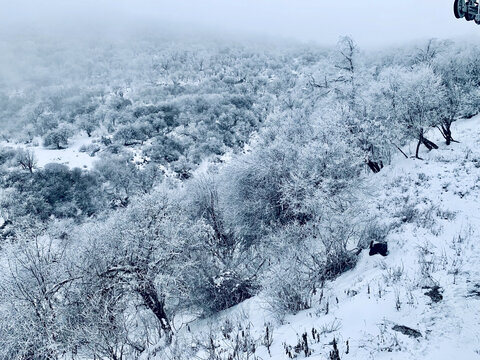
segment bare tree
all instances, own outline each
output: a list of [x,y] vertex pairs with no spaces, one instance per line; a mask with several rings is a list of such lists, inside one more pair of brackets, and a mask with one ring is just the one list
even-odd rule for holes
[[21,169],[28,170],[32,174],[34,169],[37,165],[37,160],[34,151],[30,149],[19,149],[17,153],[16,160],[17,164],[23,168]]
[[350,109],[352,111],[356,110],[357,101],[356,96],[357,98],[357,58],[359,51],[357,46],[352,38],[347,36],[341,38],[338,43],[338,51],[339,59],[334,66],[340,71],[336,82],[344,83],[345,87],[341,92],[346,99]]

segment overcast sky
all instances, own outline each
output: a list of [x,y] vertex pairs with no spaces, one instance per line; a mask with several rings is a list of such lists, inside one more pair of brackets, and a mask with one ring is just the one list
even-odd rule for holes
[[435,37],[440,38],[454,38],[468,36],[479,37],[480,27],[473,23],[455,19],[452,10],[453,0],[340,0],[169,0],[0,0],[0,23],[11,28],[28,24],[43,24],[54,28],[62,24],[88,30],[92,23],[114,24],[118,26],[123,23],[133,24],[153,21],[173,27],[177,26],[187,30],[200,27],[219,32],[241,32],[283,37],[326,44],[335,43],[340,35],[352,35],[361,46],[374,46],[392,44]]

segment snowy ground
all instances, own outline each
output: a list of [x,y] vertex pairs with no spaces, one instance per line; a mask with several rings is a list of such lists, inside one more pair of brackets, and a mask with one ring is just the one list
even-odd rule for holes
[[[291,347],[290,352],[298,358],[305,358],[303,351],[297,354],[294,348],[306,332],[312,359],[327,359],[333,338],[337,338],[341,359],[399,359],[472,360],[480,358],[480,116],[467,120],[459,121],[453,125],[453,136],[461,142],[446,146],[438,132],[432,131],[428,137],[441,146],[439,150],[420,154],[425,160],[405,159],[400,155],[377,175],[368,175],[367,181],[371,195],[365,202],[372,212],[376,212],[382,227],[390,229],[387,239],[390,253],[385,259],[380,256],[369,257],[366,250],[361,254],[357,267],[327,285],[321,303],[317,297],[312,308],[284,319],[282,324],[267,310],[268,306],[258,296],[212,318],[191,323],[187,326],[177,319],[176,326],[178,331],[169,355],[153,350],[142,359],[174,358],[174,353],[182,355],[181,359],[195,358],[208,359],[212,352],[212,342],[219,359],[227,359],[240,343],[237,359],[287,359],[285,348]],[[40,167],[51,162],[63,163],[71,167],[90,168],[97,158],[80,151],[81,146],[92,143],[88,137],[73,138],[68,149],[54,150],[32,145]],[[414,338],[392,329],[396,325],[402,325],[419,331],[422,337]],[[443,299],[436,303],[425,293],[438,285]],[[266,346],[266,328],[267,324],[272,340],[269,353]]]
[[[42,144],[42,138],[37,138],[29,144],[6,142],[7,141],[0,142],[0,147],[29,149],[34,152],[37,163],[37,167],[42,168],[49,163],[57,163],[65,165],[72,169],[79,168],[91,170],[95,162],[99,159],[99,155],[102,151],[103,145],[99,143],[99,138],[91,138],[84,134],[79,134],[69,140],[68,148],[62,149],[47,148],[36,144]],[[144,145],[137,144],[136,146],[125,147],[124,150],[129,151],[132,157],[132,161],[140,166],[150,159],[143,155],[143,147],[149,144],[148,140]],[[98,152],[94,153],[88,148],[92,146],[99,148]]]
[[[310,359],[327,359],[333,337],[337,339],[341,359],[381,359],[480,360],[480,116],[471,119],[459,121],[453,125],[453,136],[461,142],[446,147],[438,132],[431,132],[429,138],[441,145],[439,150],[421,154],[424,160],[406,159],[401,156],[378,174],[368,176],[368,183],[373,192],[366,202],[372,210],[377,212],[381,226],[390,228],[388,235],[389,254],[385,259],[379,255],[369,257],[367,251],[362,252],[357,267],[327,285],[321,302],[317,299],[311,309],[287,317],[281,325],[267,309],[260,297],[253,298],[212,318],[185,325],[176,324],[178,331],[169,354],[152,351],[142,359],[196,358],[208,359],[214,346],[218,359],[228,359],[233,353],[236,345],[240,344],[236,359],[288,359],[285,347],[296,345],[304,332],[312,352]],[[391,329],[396,325],[402,325],[417,330],[422,335],[415,338]],[[424,293],[439,285],[442,299],[436,302]],[[266,345],[266,323],[273,338],[269,354]],[[291,354],[304,359],[305,354],[292,349]]]
[[[90,156],[87,152],[81,152],[80,149],[83,146],[87,146],[92,143],[92,139],[86,136],[78,135],[69,140],[69,147],[65,149],[54,149],[46,148],[40,145],[36,146],[30,144],[26,145],[21,143],[13,143],[1,142],[0,146],[18,148],[29,149],[33,150],[36,158],[38,167],[43,167],[49,163],[58,163],[66,165],[71,168],[80,168],[91,169],[94,161],[98,159],[98,158]],[[36,139],[32,142],[38,145],[42,143],[41,139]]]

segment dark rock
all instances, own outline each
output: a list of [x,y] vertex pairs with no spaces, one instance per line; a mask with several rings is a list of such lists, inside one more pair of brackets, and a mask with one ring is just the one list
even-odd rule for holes
[[374,245],[374,241],[372,241],[370,242],[370,246],[369,255],[372,256],[378,254],[379,254],[383,256],[387,256],[388,254],[388,247],[387,243],[375,243]]
[[410,337],[417,338],[422,337],[422,334],[417,330],[401,325],[396,325],[392,327],[392,330],[399,332]]
[[434,286],[434,287],[429,290],[431,291],[426,292],[425,295],[429,296],[432,300],[432,302],[437,303],[443,300],[443,296],[441,293],[441,288],[438,286]]
[[406,326],[400,325],[395,325],[392,329],[393,331],[397,331],[402,333],[404,335],[411,336],[409,337],[417,338],[422,337],[422,333],[420,331],[410,328]]
[[353,290],[348,290],[347,293],[347,295],[353,297],[357,295],[358,293],[357,291]]
[[480,298],[480,284],[475,284],[474,287],[474,289],[470,290],[467,296],[468,297],[475,297]]

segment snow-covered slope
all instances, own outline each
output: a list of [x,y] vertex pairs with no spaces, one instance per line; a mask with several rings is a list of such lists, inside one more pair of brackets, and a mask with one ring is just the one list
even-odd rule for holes
[[[92,139],[87,137],[88,136],[77,135],[70,140],[68,148],[62,149],[52,149],[41,146],[34,146],[31,144],[26,145],[22,143],[14,143],[0,142],[0,146],[5,147],[21,148],[31,150],[34,152],[38,167],[43,167],[49,163],[56,163],[63,164],[71,168],[80,168],[91,169],[94,161],[98,159],[98,158],[89,155],[88,152],[84,152],[80,151],[82,147],[92,144]],[[42,143],[41,138],[37,138],[34,142],[38,144]]]
[[[372,192],[364,205],[378,214],[378,228],[386,230],[390,255],[384,258],[379,255],[370,257],[367,251],[363,251],[356,267],[325,286],[322,300],[318,294],[311,309],[289,316],[280,322],[270,313],[260,297],[253,298],[212,318],[185,325],[177,321],[178,330],[168,354],[158,348],[143,357],[153,359],[176,358],[249,359],[288,359],[287,348],[293,357],[305,358],[305,350],[294,351],[305,332],[312,359],[329,359],[333,338],[337,340],[340,359],[439,359],[480,359],[480,116],[471,119],[458,121],[453,126],[453,136],[461,142],[446,146],[437,132],[431,132],[429,138],[441,145],[439,150],[420,154],[425,160],[405,159],[400,156],[377,175],[368,175],[367,181]],[[414,330],[407,335],[403,329],[394,326],[404,326]],[[266,347],[271,342],[270,353]]]

